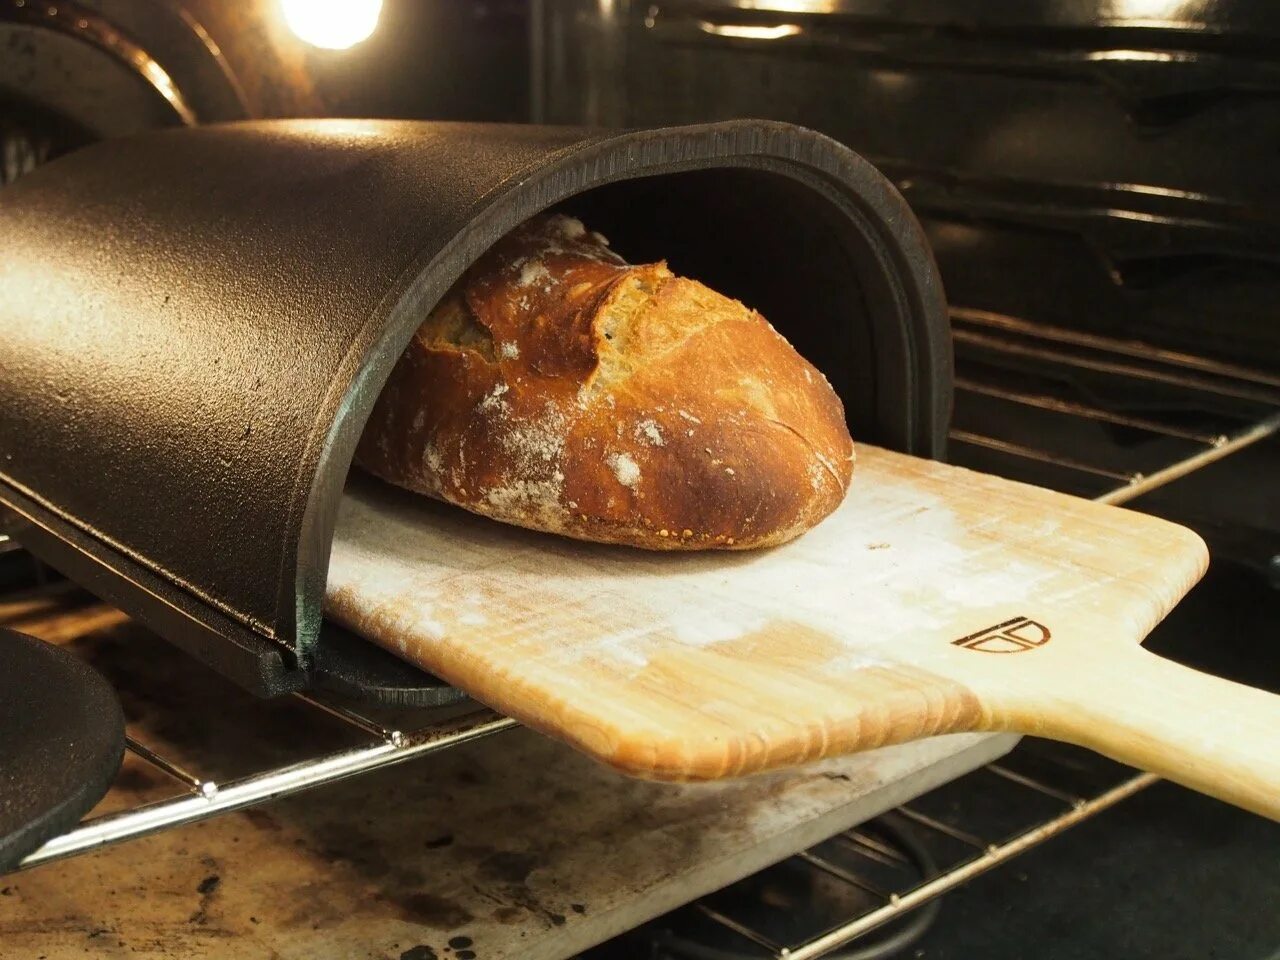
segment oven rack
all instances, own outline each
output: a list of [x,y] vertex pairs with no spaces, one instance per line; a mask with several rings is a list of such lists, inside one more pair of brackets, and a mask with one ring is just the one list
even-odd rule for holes
[[336,720],[371,738],[367,743],[222,782],[205,777],[126,734],[126,752],[183,786],[185,792],[167,799],[88,819],[69,831],[50,840],[20,862],[19,871],[107,846],[202,820],[438,752],[513,728],[519,723],[477,705],[466,712],[407,730],[389,727],[347,706],[327,701],[306,693],[293,693],[291,697],[317,713]]
[[[1037,444],[1002,431],[1003,421],[993,421],[981,430],[959,426],[952,431],[954,461],[1045,484],[1038,467],[1060,471],[1050,484],[1112,504],[1126,503],[1280,432],[1280,377],[1208,359],[1075,331],[1058,330],[983,311],[953,309],[957,351],[957,413],[961,414],[978,400],[997,402],[1040,418],[1114,428],[1178,444],[1178,453],[1142,471],[1114,464],[1101,452],[1064,452],[1053,429],[1044,430]],[[293,695],[314,714],[334,719],[369,738],[366,743],[218,783],[154,751],[130,737],[128,751],[184,787],[179,796],[87,820],[26,857],[20,870],[203,819],[440,751],[517,726],[516,722],[480,708],[408,730],[385,725],[349,707],[304,694]],[[1152,774],[1136,773],[1098,793],[1072,793],[995,763],[984,768],[1011,786],[1061,800],[1063,808],[1007,840],[996,842],[926,816],[908,804],[895,812],[926,830],[943,833],[972,847],[976,854],[913,886],[888,893],[809,851],[798,856],[802,862],[879,896],[873,907],[790,947],[700,901],[689,907],[781,960],[816,960],[1158,782]],[[1158,404],[1156,413],[1110,408],[1088,392],[1072,396],[1072,376],[1078,374],[1173,394],[1215,408],[1211,424],[1187,424],[1163,411],[1179,403]],[[865,856],[868,848],[866,835],[855,829],[844,837]],[[1002,371],[1017,370],[1012,386]]]
[[867,878],[868,871],[886,866],[904,868],[910,863],[903,852],[856,827],[835,836],[821,845],[825,849],[836,843],[841,854],[839,860],[815,847],[793,858],[806,867],[855,888],[869,897],[874,905],[857,916],[786,945],[749,922],[733,915],[732,909],[713,906],[704,899],[681,909],[698,914],[745,944],[753,945],[773,960],[817,960],[892,922],[1084,821],[1099,814],[1160,781],[1154,774],[1131,772],[1116,784],[1084,795],[1007,767],[1007,760],[987,764],[956,782],[986,775],[1000,778],[1010,791],[1029,794],[1059,804],[1060,811],[1002,840],[994,840],[920,811],[912,802],[900,806],[887,816],[903,819],[915,829],[968,849],[972,855],[959,858],[916,884],[891,891]]
[[[1025,471],[1017,462],[1048,465],[1116,485],[1092,495],[1096,501],[1117,505],[1128,502],[1193,473],[1280,431],[1280,375],[1139,343],[1029,323],[1013,317],[983,311],[953,308],[951,314],[957,351],[956,404],[959,411],[970,397],[993,398],[1022,408],[1107,425],[1188,444],[1194,449],[1146,471],[1118,468],[1102,459],[1094,460],[1001,436],[997,430],[986,433],[952,428],[953,459],[962,464],[973,458],[963,448],[981,448],[1010,458],[1008,469],[999,471],[1018,480]],[[1151,384],[1171,393],[1158,405],[1166,408],[1204,401],[1221,405],[1211,427],[1181,424],[1176,418],[1142,415],[1109,408],[1086,399],[991,382],[991,377],[969,371],[976,357],[967,348],[993,352],[1026,365],[1053,365],[1057,383],[1068,383],[1077,372],[1129,386]]]

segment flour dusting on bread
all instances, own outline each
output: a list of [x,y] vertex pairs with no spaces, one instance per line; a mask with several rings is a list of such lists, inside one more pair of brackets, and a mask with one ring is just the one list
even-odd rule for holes
[[640,468],[632,457],[625,453],[615,453],[608,456],[607,460],[617,479],[620,483],[632,489],[636,489],[641,476]]
[[555,214],[534,218],[503,238],[471,268],[424,321],[379,398],[357,453],[357,463],[388,481],[499,520],[579,538],[658,549],[743,549],[785,542],[814,525],[838,505],[848,486],[854,454],[839,400],[827,381],[757,313],[693,280],[678,276],[663,263],[629,265],[576,218]]

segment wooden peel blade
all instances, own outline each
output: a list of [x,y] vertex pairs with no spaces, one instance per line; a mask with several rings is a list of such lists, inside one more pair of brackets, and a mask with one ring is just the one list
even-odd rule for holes
[[837,512],[797,541],[766,552],[669,555],[582,543],[507,527],[372,481],[352,480],[339,517],[326,595],[329,616],[496,708],[633,776],[678,780],[713,780],[952,731],[1009,730],[1076,742],[1272,818],[1280,819],[1280,698],[1169,663],[1142,650],[1139,643],[1204,573],[1208,551],[1194,532],[1153,517],[862,445],[851,492]]

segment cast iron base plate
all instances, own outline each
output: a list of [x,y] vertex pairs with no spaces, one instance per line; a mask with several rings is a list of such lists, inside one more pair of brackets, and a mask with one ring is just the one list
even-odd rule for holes
[[121,765],[124,748],[124,716],[113,689],[95,669],[64,650],[22,634],[0,628],[0,872],[11,869],[45,841],[71,827],[103,796]]
[[466,694],[441,680],[400,659],[327,620],[322,627],[322,639],[314,656],[311,685],[365,702],[395,707],[440,707],[467,700]]

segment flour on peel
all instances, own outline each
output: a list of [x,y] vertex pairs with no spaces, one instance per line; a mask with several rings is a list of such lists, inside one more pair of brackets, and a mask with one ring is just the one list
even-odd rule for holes
[[[465,642],[469,632],[493,628],[474,622],[478,613],[501,625],[512,601],[521,604],[523,628],[539,634],[541,668],[588,658],[614,663],[628,675],[659,659],[674,645],[712,650],[765,630],[785,632],[789,623],[832,639],[831,670],[848,672],[911,660],[894,639],[936,633],[947,643],[958,615],[973,609],[976,630],[994,598],[1015,613],[1042,590],[1045,574],[1005,557],[1002,541],[980,523],[962,527],[943,499],[914,487],[908,479],[859,491],[855,473],[852,493],[833,515],[796,540],[764,552],[688,554],[680,558],[542,537],[530,542],[518,531],[458,512],[422,514],[414,503],[384,502],[362,489],[343,498],[331,566],[331,583],[361,595],[362,615],[380,606],[379,629],[408,630],[426,644],[438,641],[443,626],[450,642]],[[483,578],[500,587],[482,606],[463,600]],[[530,490],[511,493],[528,501],[547,494]],[[566,603],[576,611],[565,620]]]

